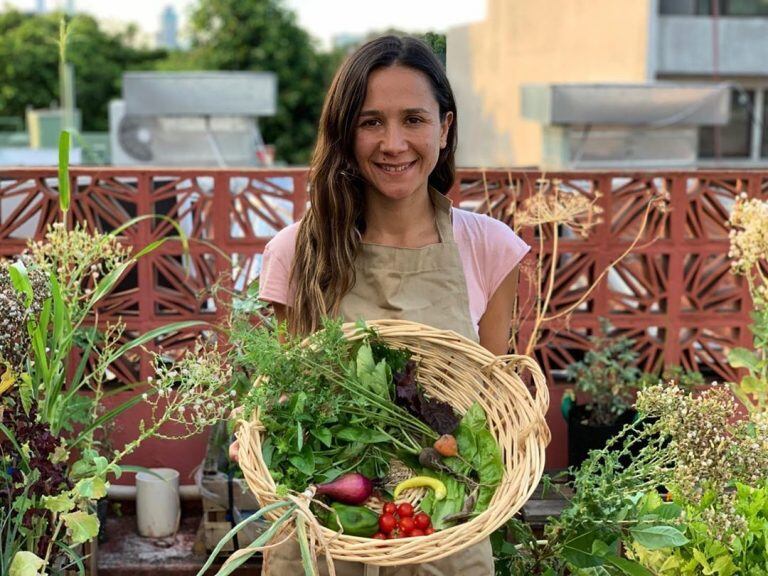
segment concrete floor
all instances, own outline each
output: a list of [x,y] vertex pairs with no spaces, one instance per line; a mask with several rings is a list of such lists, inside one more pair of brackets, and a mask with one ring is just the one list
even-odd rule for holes
[[[195,576],[202,567],[208,557],[200,547],[197,534],[201,519],[197,516],[186,517],[182,520],[179,532],[173,538],[161,539],[143,538],[137,534],[135,516],[108,517],[106,525],[107,542],[99,544],[97,555],[98,576]],[[238,576],[253,576],[260,575],[260,558],[252,560],[237,571]],[[217,562],[206,574],[214,575],[221,562]]]

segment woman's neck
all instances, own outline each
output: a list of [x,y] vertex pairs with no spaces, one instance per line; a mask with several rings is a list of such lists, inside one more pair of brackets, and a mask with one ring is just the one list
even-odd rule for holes
[[417,248],[436,243],[440,241],[436,225],[435,208],[428,192],[414,194],[404,199],[394,200],[374,192],[367,192],[366,211],[365,217],[366,227],[363,242],[368,243],[409,248]]

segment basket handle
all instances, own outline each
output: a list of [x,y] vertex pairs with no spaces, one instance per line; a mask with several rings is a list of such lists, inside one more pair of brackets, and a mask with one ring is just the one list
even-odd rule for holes
[[547,431],[547,437],[549,437],[548,427],[546,425],[546,416],[549,406],[549,392],[543,372],[538,364],[534,359],[527,355],[509,354],[495,356],[497,357],[486,367],[489,368],[496,366],[508,373],[513,372],[519,376],[527,369],[531,375],[535,392],[533,399],[534,405],[538,412],[541,424]]

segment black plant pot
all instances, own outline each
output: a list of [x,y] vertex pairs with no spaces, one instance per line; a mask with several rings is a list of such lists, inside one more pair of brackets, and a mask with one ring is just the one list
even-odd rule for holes
[[98,542],[103,543],[107,541],[106,523],[108,514],[108,500],[105,496],[97,501],[96,506],[97,517],[99,521]]
[[568,415],[568,452],[569,466],[579,467],[587,458],[589,451],[603,449],[611,438],[618,434],[626,425],[632,423],[636,417],[636,412],[633,408],[626,411],[611,425],[598,426],[588,425],[589,411],[587,405],[574,404]]

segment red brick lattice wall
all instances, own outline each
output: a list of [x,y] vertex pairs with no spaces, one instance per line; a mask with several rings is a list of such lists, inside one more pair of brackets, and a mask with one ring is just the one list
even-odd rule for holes
[[[749,344],[749,299],[744,284],[729,273],[727,215],[735,196],[742,191],[754,197],[768,198],[768,172],[706,172],[585,172],[547,173],[546,178],[562,180],[562,186],[592,197],[599,191],[604,220],[586,239],[561,237],[552,310],[559,310],[575,300],[596,277],[633,240],[650,188],[665,189],[671,194],[671,211],[654,216],[645,234],[649,240],[660,232],[660,239],[633,251],[597,288],[584,305],[564,322],[547,327],[536,351],[546,373],[553,377],[588,346],[587,339],[603,316],[636,340],[645,368],[671,363],[702,370],[716,379],[727,379],[735,376],[723,358],[728,347]],[[264,245],[277,230],[300,217],[306,204],[306,170],[72,168],[73,195],[70,217],[108,231],[134,216],[160,213],[179,221],[192,240],[189,255],[184,255],[181,243],[172,240],[139,262],[101,308],[102,320],[122,316],[131,334],[173,321],[193,319],[216,320],[224,312],[214,301],[212,285],[241,287],[257,275]],[[1,169],[0,174],[0,257],[20,253],[29,237],[42,237],[46,226],[58,218],[56,169]],[[534,171],[462,170],[451,195],[456,205],[488,214],[512,224],[515,204],[532,193],[540,173]],[[125,230],[124,241],[138,248],[175,231],[167,222],[146,219]],[[147,357],[137,354],[114,368],[122,381],[140,381],[152,373]],[[192,332],[176,334],[153,344],[170,352],[184,350],[197,335]],[[538,242],[532,229],[524,229],[523,238],[538,251]],[[553,410],[559,400],[558,386],[553,387]],[[552,422],[556,438],[562,423]]]

